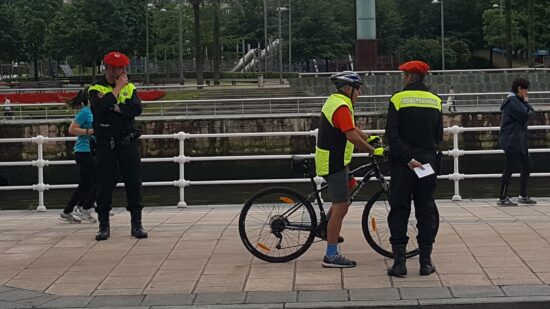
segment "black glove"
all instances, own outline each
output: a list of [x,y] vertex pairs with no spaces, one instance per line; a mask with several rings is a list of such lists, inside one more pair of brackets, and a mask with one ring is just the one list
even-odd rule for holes
[[141,131],[139,130],[134,130],[123,138],[120,143],[121,145],[128,146],[133,140],[138,139],[141,135]]

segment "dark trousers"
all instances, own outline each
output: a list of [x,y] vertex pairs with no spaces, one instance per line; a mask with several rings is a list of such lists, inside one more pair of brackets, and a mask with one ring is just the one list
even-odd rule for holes
[[112,148],[110,143],[104,143],[99,140],[96,149],[96,155],[99,161],[98,176],[97,211],[99,215],[105,215],[111,210],[112,206],[113,184],[116,180],[117,176],[117,164],[120,171],[125,187],[128,211],[137,210],[142,208],[141,197],[141,190],[142,182],[140,156],[138,148],[137,140],[133,140],[127,145],[123,145],[116,142]]
[[501,179],[500,200],[506,198],[511,177],[513,172],[519,164],[521,170],[520,179],[520,195],[524,197],[528,196],[527,191],[528,180],[532,166],[532,160],[530,154],[509,153],[505,153],[506,157],[506,161]]
[[[420,178],[403,162],[393,162],[391,170],[391,177],[389,199],[391,209],[388,218],[388,223],[390,230],[390,243],[393,245],[402,245],[408,242],[407,230],[411,208],[411,201],[414,201],[418,232],[417,239],[419,246],[433,245],[437,231],[436,205],[433,196],[436,186],[437,177],[436,174]],[[430,163],[436,172],[439,167],[436,161],[436,154],[415,154],[415,159],[423,164]]]
[[65,214],[72,212],[77,204],[81,205],[85,209],[90,209],[95,201],[96,189],[96,176],[97,162],[90,152],[75,152],[75,158],[80,174],[78,187],[76,189],[73,193],[67,205],[64,210]]

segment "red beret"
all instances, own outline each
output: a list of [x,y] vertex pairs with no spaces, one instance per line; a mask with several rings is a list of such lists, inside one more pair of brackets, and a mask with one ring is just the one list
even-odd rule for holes
[[410,61],[402,64],[399,66],[399,70],[414,73],[420,73],[425,74],[430,70],[430,66],[426,63],[421,61],[413,60],[415,61]]
[[130,62],[128,57],[124,54],[119,52],[114,51],[109,53],[104,56],[103,61],[105,65],[107,65],[115,67],[124,67],[128,66]]

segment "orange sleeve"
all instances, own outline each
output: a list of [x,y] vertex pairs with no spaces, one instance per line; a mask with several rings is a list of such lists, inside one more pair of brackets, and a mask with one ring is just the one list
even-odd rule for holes
[[347,106],[341,106],[334,112],[332,120],[334,127],[339,129],[344,133],[354,128],[353,120],[351,116],[351,112]]

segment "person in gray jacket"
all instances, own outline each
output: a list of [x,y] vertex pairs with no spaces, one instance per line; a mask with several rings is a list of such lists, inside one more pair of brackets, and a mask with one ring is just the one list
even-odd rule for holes
[[528,102],[528,96],[529,80],[522,78],[515,78],[512,83],[512,90],[504,101],[501,106],[501,121],[499,139],[499,143],[501,147],[505,152],[506,160],[501,180],[500,195],[496,205],[503,206],[517,206],[518,204],[510,200],[507,194],[512,172],[518,164],[521,168],[520,185],[520,194],[518,198],[518,203],[523,204],[536,204],[536,201],[532,200],[527,193],[527,186],[532,164],[532,160],[528,152],[528,135],[527,122],[535,113],[532,106]]

